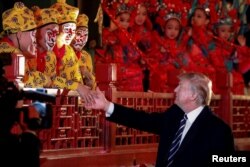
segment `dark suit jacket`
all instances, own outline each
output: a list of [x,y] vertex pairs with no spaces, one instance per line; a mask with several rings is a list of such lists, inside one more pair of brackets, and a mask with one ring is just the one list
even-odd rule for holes
[[[222,155],[231,155],[234,150],[234,142],[232,132],[229,126],[211,112],[208,106],[205,107],[197,118],[193,123],[182,142],[180,147],[178,151],[175,156],[173,164],[174,167],[206,167],[211,160],[213,154]],[[160,136],[160,141],[158,147],[158,151],[156,163],[156,167],[162,167],[167,165],[167,155],[172,141],[175,134],[179,127],[179,121],[183,118],[184,112],[176,105],[172,105],[169,109],[164,112],[160,113],[156,112],[148,113],[143,111],[139,111],[116,104],[115,103],[114,113],[109,117],[107,119],[114,122],[133,128],[157,134]]]

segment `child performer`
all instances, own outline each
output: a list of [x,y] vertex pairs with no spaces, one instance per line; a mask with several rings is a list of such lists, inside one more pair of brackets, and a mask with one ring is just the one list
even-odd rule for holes
[[[171,79],[167,79],[168,73],[173,73],[178,75],[184,67],[188,62],[186,57],[183,53],[181,45],[178,43],[183,24],[182,23],[182,19],[181,17],[184,12],[181,7],[182,6],[181,2],[168,1],[164,1],[164,8],[159,12],[159,16],[157,19],[157,23],[162,26],[163,36],[160,36],[156,33],[154,33],[155,40],[157,44],[158,48],[151,53],[158,60],[158,64],[157,68],[151,76],[150,83],[152,91],[171,91],[168,85]],[[160,87],[159,85],[160,82]]]
[[206,1],[204,2],[200,2],[192,7],[194,10],[190,18],[190,22],[191,26],[186,35],[190,36],[190,38],[188,41],[187,54],[188,52],[189,57],[193,63],[193,68],[192,66],[190,70],[204,73],[208,75],[215,84],[215,69],[210,63],[208,58],[209,46],[212,40],[212,33],[210,29],[209,30],[210,16],[210,9],[213,4],[208,2],[210,1]]
[[[216,73],[221,72],[226,74],[228,72],[232,73],[233,79],[233,83],[232,92],[236,94],[243,94],[244,92],[244,83],[241,74],[233,68],[233,65],[235,60],[236,48],[234,44],[233,43],[235,39],[234,37],[236,32],[234,32],[237,27],[232,18],[228,16],[225,16],[218,19],[217,23],[215,23],[215,36],[216,34],[215,43],[215,49],[210,51],[209,53],[209,57],[211,61],[217,72]],[[221,78],[217,77],[216,82],[220,82]],[[214,93],[220,93],[219,90],[221,89],[217,89]]]
[[137,46],[143,54],[145,57],[143,57],[140,61],[142,67],[143,75],[143,89],[146,93],[149,89],[149,77],[150,73],[149,66],[145,61],[147,58],[147,62],[151,63],[155,59],[153,58],[146,57],[149,54],[154,47],[153,36],[152,31],[152,25],[151,21],[149,17],[149,13],[151,8],[151,5],[149,1],[139,0],[135,0],[133,5],[137,7],[133,10],[131,17],[132,17],[131,22],[130,33]]
[[105,50],[105,56],[106,62],[113,63],[117,63],[117,85],[119,90],[136,91],[143,91],[142,82],[142,76],[141,69],[138,63],[139,59],[139,55],[133,47],[130,42],[130,37],[128,31],[127,31],[129,27],[131,10],[126,3],[122,3],[114,2],[112,8],[106,6],[110,11],[111,9],[110,16],[111,22],[109,27],[103,29],[103,46]]

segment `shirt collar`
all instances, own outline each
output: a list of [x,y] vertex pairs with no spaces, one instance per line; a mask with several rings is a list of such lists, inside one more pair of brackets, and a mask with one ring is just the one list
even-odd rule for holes
[[188,121],[192,122],[190,123],[192,124],[201,112],[203,110],[204,106],[201,106],[197,108],[188,113],[187,112]]

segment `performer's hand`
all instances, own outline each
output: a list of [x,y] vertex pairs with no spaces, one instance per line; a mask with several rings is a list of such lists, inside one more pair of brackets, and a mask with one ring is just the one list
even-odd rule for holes
[[95,93],[94,97],[93,95],[94,99],[94,103],[85,103],[85,108],[88,109],[100,109],[106,111],[107,111],[110,104],[110,103],[106,98],[102,92],[100,91],[99,87],[97,87]]
[[92,93],[90,87],[87,86],[82,84],[79,84],[77,90],[77,91],[82,99],[83,99],[84,103],[88,103],[89,104],[94,103],[94,97],[93,99],[94,93]]

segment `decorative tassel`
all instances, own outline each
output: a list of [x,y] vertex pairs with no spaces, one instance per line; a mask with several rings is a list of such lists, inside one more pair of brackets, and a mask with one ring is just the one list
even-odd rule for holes
[[[94,20],[94,22],[98,24],[98,32],[100,35],[101,37],[102,35],[103,21],[103,12],[102,7],[100,2],[96,16]],[[102,40],[100,43],[101,47],[102,45]]]

